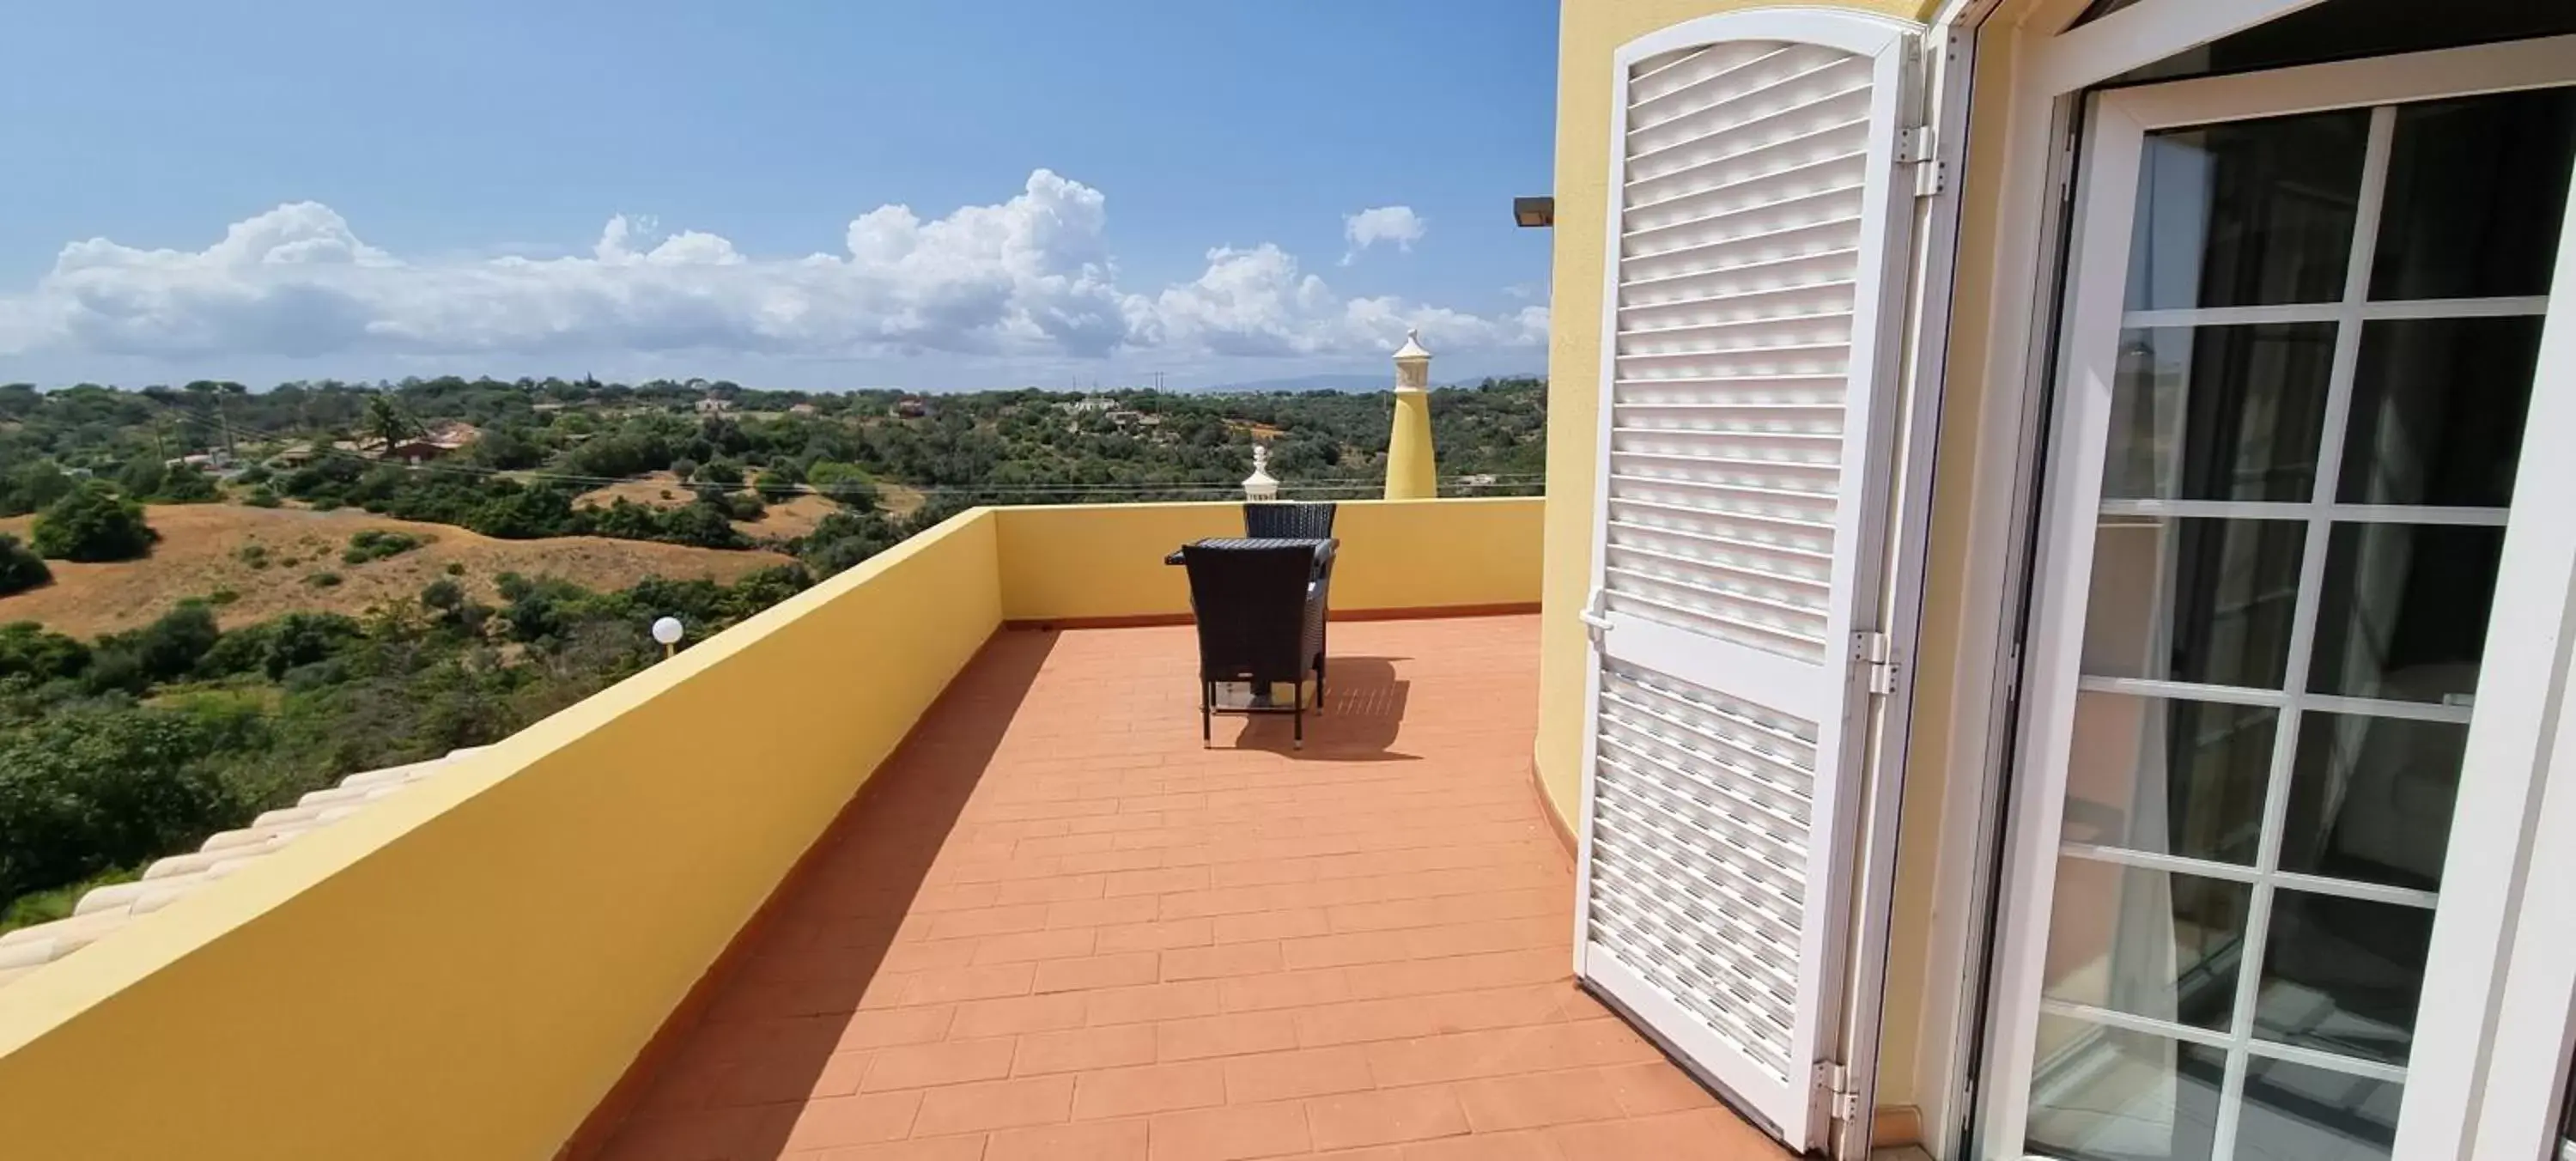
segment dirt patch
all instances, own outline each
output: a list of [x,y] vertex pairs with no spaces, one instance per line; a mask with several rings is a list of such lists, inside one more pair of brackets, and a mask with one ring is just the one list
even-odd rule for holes
[[908,518],[926,504],[927,494],[902,484],[879,481],[876,485],[879,505],[886,513],[896,518]]
[[810,493],[794,495],[768,504],[761,520],[748,522],[736,521],[733,526],[743,535],[754,538],[790,539],[811,534],[824,518],[842,509],[837,502],[827,497]]
[[580,494],[573,501],[575,507],[610,507],[620,498],[641,505],[667,509],[681,507],[693,501],[694,495],[672,472],[660,471],[608,485]]
[[[388,599],[411,596],[459,563],[465,571],[454,577],[480,600],[498,603],[493,578],[501,572],[556,576],[600,591],[626,587],[647,576],[729,582],[759,568],[788,563],[788,557],[765,551],[733,551],[593,537],[499,540],[451,526],[398,520],[346,509],[329,512],[212,505],[151,506],[147,520],[162,538],[145,560],[102,564],[49,561],[55,583],[0,600],[0,624],[31,619],[64,633],[85,638],[144,625],[183,599],[230,591],[235,597],[216,611],[227,627],[295,611],[332,611],[354,615]],[[340,561],[351,534],[366,529],[400,531],[430,539],[430,543],[395,556],[352,566]],[[0,520],[0,531],[27,536],[33,516]],[[341,582],[324,588],[307,580],[321,573],[337,574]]]

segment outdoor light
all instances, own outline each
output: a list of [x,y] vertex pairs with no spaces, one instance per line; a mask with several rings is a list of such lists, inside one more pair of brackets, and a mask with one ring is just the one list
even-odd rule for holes
[[1527,228],[1542,228],[1551,227],[1553,223],[1554,205],[1552,196],[1536,196],[1532,197],[1517,197],[1513,199],[1513,212],[1517,226]]
[[684,637],[684,626],[677,617],[665,616],[654,621],[649,629],[653,639],[664,646],[666,659],[672,655],[676,645]]

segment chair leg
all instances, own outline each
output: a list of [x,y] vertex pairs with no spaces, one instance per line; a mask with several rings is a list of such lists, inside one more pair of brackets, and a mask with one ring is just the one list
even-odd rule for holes
[[1212,711],[1213,683],[1202,681],[1202,736],[1203,748],[1208,748],[1212,743]]
[[1303,736],[1302,728],[1305,709],[1301,701],[1293,712],[1293,748],[1302,750]]
[[1317,654],[1314,663],[1316,682],[1315,709],[1320,716],[1324,711],[1326,700],[1326,663],[1324,654]]

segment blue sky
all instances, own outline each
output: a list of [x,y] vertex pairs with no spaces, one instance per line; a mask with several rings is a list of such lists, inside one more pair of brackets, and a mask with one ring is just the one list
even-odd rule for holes
[[1378,352],[1419,323],[1445,378],[1544,365],[1546,234],[1510,225],[1509,197],[1547,191],[1553,114],[1554,5],[1544,0],[1108,0],[966,3],[106,3],[20,6],[0,54],[0,158],[11,175],[0,225],[0,377],[45,383],[471,374],[703,375],[777,386],[978,386],[1167,374],[1176,385],[1383,368]]

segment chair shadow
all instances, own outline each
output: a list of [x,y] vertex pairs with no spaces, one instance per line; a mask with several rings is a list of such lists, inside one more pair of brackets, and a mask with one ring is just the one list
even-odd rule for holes
[[685,1003],[655,1040],[676,1046],[667,1053],[648,1048],[618,1087],[630,1094],[622,1114],[603,1106],[596,1131],[566,1150],[568,1158],[662,1154],[679,1138],[706,1156],[770,1157],[782,1154],[802,1104],[811,1098],[933,866],[1057,639],[1054,633],[1000,633],[994,636],[923,715],[911,736],[888,757],[774,893],[727,956],[701,986],[702,1004]]
[[1396,664],[1410,658],[1367,656],[1331,656],[1327,663],[1326,697],[1320,713],[1310,710],[1305,718],[1305,744],[1301,750],[1294,745],[1294,725],[1287,715],[1269,714],[1251,716],[1233,744],[1234,748],[1272,751],[1298,760],[1344,762],[1417,761],[1421,756],[1395,751],[1409,698],[1410,681],[1400,678]]

